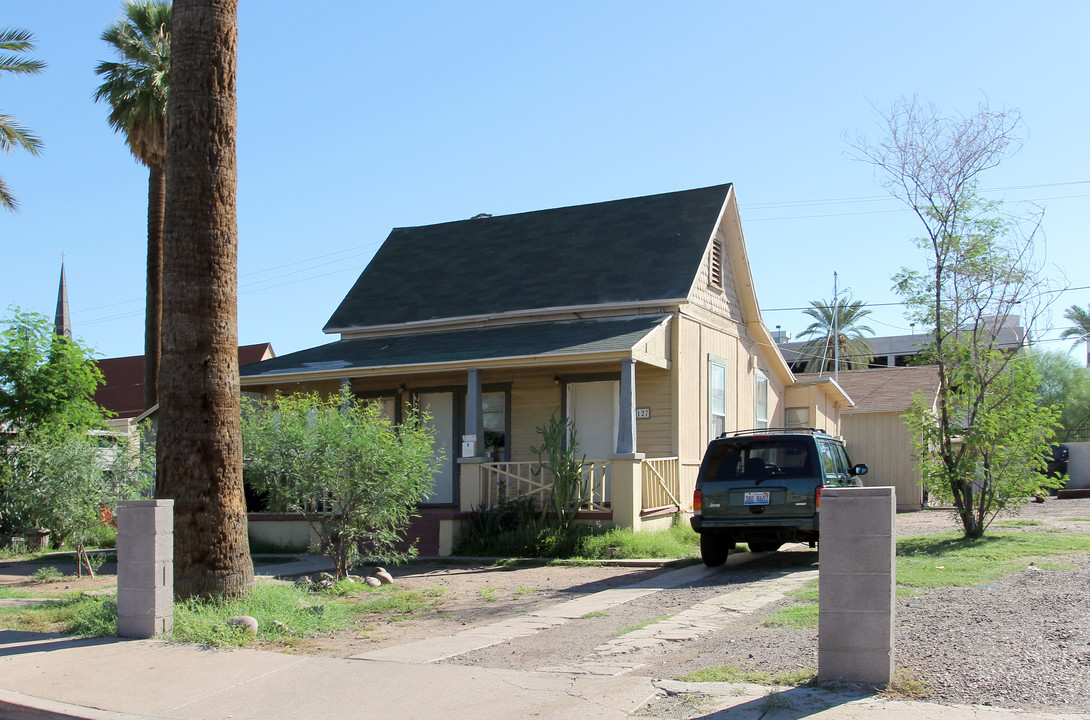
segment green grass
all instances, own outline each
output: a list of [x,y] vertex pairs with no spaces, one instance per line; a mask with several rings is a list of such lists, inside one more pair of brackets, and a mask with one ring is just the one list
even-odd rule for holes
[[793,629],[814,629],[818,627],[819,608],[817,604],[805,604],[792,606],[771,615],[763,622],[763,626]]
[[294,586],[261,582],[257,585],[251,595],[245,598],[230,600],[188,600],[175,604],[172,640],[227,647],[249,644],[252,640],[244,630],[227,625],[227,619],[236,616],[251,616],[258,621],[258,639],[276,641],[291,637],[311,637],[348,627],[354,618],[353,611],[348,602],[338,601],[336,596],[315,595]]
[[478,590],[478,595],[484,600],[488,602],[496,602],[499,598],[497,594],[498,588],[496,587],[483,587]]
[[897,578],[899,585],[918,588],[978,585],[987,584],[1002,576],[1025,569],[1032,560],[1056,556],[1090,553],[1090,535],[1031,532],[1006,534],[996,533],[977,539],[966,539],[957,532],[906,538],[898,541]]
[[583,539],[578,552],[579,556],[588,559],[685,558],[699,557],[699,537],[686,522],[678,522],[666,530],[656,531],[634,532],[630,529],[613,528],[601,534],[592,535]]
[[818,599],[819,580],[811,580],[795,590],[788,591],[785,596],[804,602],[816,603]]
[[87,637],[116,635],[117,608],[114,600],[76,596],[70,596],[31,606],[0,609],[0,627],[11,630],[58,633]]
[[1080,517],[1067,517],[1060,520],[1067,522],[1090,522],[1090,518]]
[[800,669],[785,671],[774,674],[765,671],[751,670],[745,670],[732,665],[724,665],[697,671],[681,676],[679,680],[686,682],[707,682],[750,683],[763,685],[798,686],[812,683],[816,676],[816,671],[809,669]]
[[1001,520],[994,523],[996,527],[1013,528],[1041,526],[1045,524],[1044,521],[1019,519],[1014,519],[1012,520]]
[[642,621],[629,626],[615,633],[618,636],[628,634],[645,628],[668,619],[673,615],[661,615],[645,619]]
[[602,617],[609,617],[608,613],[601,611],[592,611],[580,616],[579,620],[580,619],[590,619]]

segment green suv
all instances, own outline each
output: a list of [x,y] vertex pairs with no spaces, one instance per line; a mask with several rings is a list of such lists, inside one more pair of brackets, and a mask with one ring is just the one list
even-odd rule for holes
[[820,499],[823,487],[859,486],[868,469],[865,464],[852,465],[841,440],[813,428],[770,428],[725,433],[709,444],[700,468],[694,492],[692,526],[700,535],[702,561],[708,566],[723,565],[731,548],[744,541],[752,552],[771,552],[788,542],[808,542],[813,548],[818,540]]

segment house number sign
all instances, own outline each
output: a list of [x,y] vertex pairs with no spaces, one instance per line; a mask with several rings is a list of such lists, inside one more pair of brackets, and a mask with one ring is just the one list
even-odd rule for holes
[[636,408],[635,415],[636,419],[649,419],[651,415],[651,409],[648,407],[640,407]]

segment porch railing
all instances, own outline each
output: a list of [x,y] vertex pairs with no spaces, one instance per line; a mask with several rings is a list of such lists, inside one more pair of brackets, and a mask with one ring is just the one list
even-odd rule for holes
[[642,462],[642,508],[644,512],[663,509],[673,506],[681,508],[680,496],[679,462],[677,457],[646,459]]
[[[513,498],[531,496],[543,504],[551,497],[553,482],[552,474],[547,470],[540,470],[538,462],[495,462],[482,464],[482,495],[488,507],[496,507],[500,497]],[[608,502],[609,461],[585,460],[582,465],[584,488],[588,490],[589,502],[582,507],[584,511],[606,511]]]
[[[537,462],[492,462],[481,465],[482,498],[488,507],[495,507],[501,496],[509,499],[530,496],[544,504],[551,496],[553,479],[549,471],[536,472],[539,466]],[[647,459],[641,462],[641,503],[643,511],[652,511],[680,505],[678,457]],[[611,486],[611,460],[584,460],[582,467],[585,488],[589,490],[590,501],[582,508],[586,511],[606,511],[610,502]]]

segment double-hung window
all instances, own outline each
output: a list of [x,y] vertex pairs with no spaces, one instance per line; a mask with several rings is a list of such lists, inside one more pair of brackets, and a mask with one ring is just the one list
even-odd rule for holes
[[754,428],[767,428],[769,425],[769,385],[767,376],[761,370],[755,370],[755,404],[754,408],[755,414]]
[[709,356],[708,367],[708,389],[709,439],[715,439],[726,431],[726,360],[713,356]]

